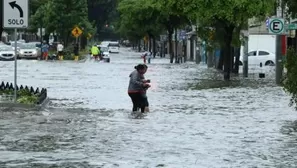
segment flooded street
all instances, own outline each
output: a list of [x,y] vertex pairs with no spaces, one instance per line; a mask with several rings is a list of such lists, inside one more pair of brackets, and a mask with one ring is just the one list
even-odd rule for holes
[[[124,168],[150,168],[155,167],[178,168],[222,168],[227,167],[244,168],[258,168],[267,167],[292,168],[297,167],[297,133],[296,112],[288,106],[290,97],[280,87],[276,87],[268,82],[264,82],[259,86],[250,84],[253,82],[236,82],[237,86],[222,88],[212,88],[204,89],[198,86],[209,86],[215,82],[202,83],[208,80],[206,72],[210,73],[205,66],[189,63],[180,65],[170,64],[168,59],[153,59],[145,77],[152,80],[152,86],[148,92],[148,96],[152,111],[143,119],[129,119],[132,106],[131,101],[127,94],[128,76],[137,63],[141,63],[140,54],[131,52],[127,49],[121,49],[121,54],[111,54],[111,63],[96,63],[88,60],[84,62],[42,62],[27,60],[18,61],[18,83],[47,88],[51,102],[47,108],[41,111],[11,111],[3,108],[0,114],[0,168],[111,168],[115,167]],[[0,62],[0,79],[9,82],[13,82],[13,62]]]

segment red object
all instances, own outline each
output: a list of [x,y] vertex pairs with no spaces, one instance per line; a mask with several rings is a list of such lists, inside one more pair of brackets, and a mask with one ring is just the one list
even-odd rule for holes
[[281,46],[282,50],[280,51],[282,51],[282,55],[285,56],[286,56],[287,48],[287,36],[286,35],[282,35],[281,38],[281,44],[282,48]]

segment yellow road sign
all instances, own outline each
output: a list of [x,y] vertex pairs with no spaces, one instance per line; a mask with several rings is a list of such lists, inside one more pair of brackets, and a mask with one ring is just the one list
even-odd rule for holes
[[82,34],[82,30],[78,27],[76,26],[72,31],[72,35],[76,37],[78,37]]

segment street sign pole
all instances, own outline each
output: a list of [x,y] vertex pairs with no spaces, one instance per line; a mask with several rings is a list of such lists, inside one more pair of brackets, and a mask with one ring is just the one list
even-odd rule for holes
[[15,51],[14,62],[14,101],[16,104],[17,100],[17,30],[15,27],[14,33],[15,45],[14,43],[15,47]]
[[3,27],[9,29],[14,29],[14,38],[15,42],[14,44],[15,48],[14,65],[14,101],[16,104],[17,100],[17,54],[18,56],[17,47],[17,35],[18,29],[28,28],[29,12],[29,5],[28,0],[13,0],[15,1],[9,0],[3,0]]
[[[282,53],[282,33],[287,31],[284,31],[276,35],[276,50],[275,52],[276,56],[275,60],[276,64],[275,75],[276,84],[279,85],[281,84],[282,74],[283,76],[283,61],[282,63],[283,58]],[[277,12],[277,17],[283,17],[282,2],[282,0],[278,0],[280,5],[277,9],[276,14]],[[284,20],[282,24],[283,30],[284,28]]]
[[273,18],[275,19],[270,19],[269,24],[269,32],[276,35],[275,52],[275,66],[276,64],[275,77],[276,83],[277,85],[281,84],[282,74],[283,72],[282,57],[282,35],[286,32],[285,29],[284,19],[282,18]]
[[276,83],[277,85],[281,84],[282,72],[283,72],[282,63],[282,54],[281,50],[282,46],[281,41],[282,40],[281,35],[276,35],[276,53],[275,51],[276,55],[274,56],[276,56],[275,60],[276,64],[275,77]]

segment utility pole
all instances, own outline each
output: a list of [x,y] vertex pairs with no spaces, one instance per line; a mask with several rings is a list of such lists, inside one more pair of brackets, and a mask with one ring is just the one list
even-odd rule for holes
[[[281,81],[283,73],[283,67],[282,62],[283,58],[282,53],[282,36],[283,35],[280,34],[276,35],[276,53],[275,51],[276,56],[275,60],[276,64],[275,76],[276,80],[276,84],[279,85],[281,84]],[[283,4],[282,0],[279,0],[279,5],[281,5],[277,7],[277,9],[276,13],[278,18],[280,17],[283,18]]]

